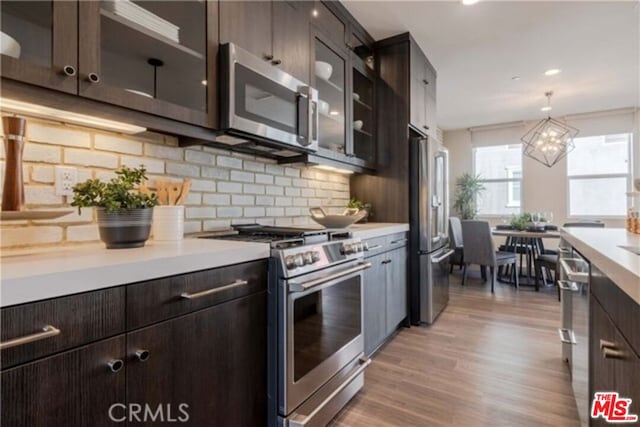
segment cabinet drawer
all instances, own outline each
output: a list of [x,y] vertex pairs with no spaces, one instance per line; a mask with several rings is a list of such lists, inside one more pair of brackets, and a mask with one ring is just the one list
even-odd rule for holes
[[267,286],[267,259],[236,265],[158,279],[127,286],[127,330],[133,329],[230,300],[264,290]]
[[405,231],[400,233],[397,233],[386,236],[386,245],[389,250],[400,248],[408,245],[408,235]]
[[367,244],[368,250],[365,254],[366,258],[372,257],[387,250],[386,245],[387,247],[387,236],[380,236],[382,237],[377,237],[364,240],[363,242]]
[[0,353],[3,369],[25,362],[123,332],[125,325],[124,309],[125,303],[125,292],[123,286],[103,290],[5,308],[1,310],[2,327],[1,338],[4,347]]

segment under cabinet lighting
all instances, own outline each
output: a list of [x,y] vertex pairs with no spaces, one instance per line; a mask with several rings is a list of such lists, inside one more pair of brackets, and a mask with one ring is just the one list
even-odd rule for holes
[[544,74],[547,76],[551,76],[559,74],[562,70],[558,69],[549,69],[544,72]]
[[348,170],[334,167],[333,166],[325,165],[315,165],[310,167],[321,170],[326,171],[343,174],[353,174],[353,171]]
[[51,119],[73,124],[128,134],[135,134],[145,132],[147,128],[121,122],[72,112],[11,99],[4,98],[0,98],[0,109],[7,112],[24,114],[40,118]]
[[462,4],[465,5],[472,5],[478,3],[479,0],[462,0]]

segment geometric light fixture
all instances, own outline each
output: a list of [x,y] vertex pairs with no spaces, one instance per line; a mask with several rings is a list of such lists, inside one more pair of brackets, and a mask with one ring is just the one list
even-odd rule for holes
[[[573,140],[578,133],[578,129],[558,121],[549,116],[542,120],[520,138],[523,142],[523,154],[549,167],[553,166],[575,148]],[[550,110],[550,103],[553,92],[550,91],[545,93],[548,101],[548,110]]]

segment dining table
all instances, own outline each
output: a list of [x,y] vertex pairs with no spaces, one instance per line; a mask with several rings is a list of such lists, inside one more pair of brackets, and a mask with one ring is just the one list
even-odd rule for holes
[[[505,245],[500,247],[507,251],[511,251],[520,256],[519,269],[519,284],[527,286],[536,286],[535,271],[535,261],[538,256],[545,253],[554,253],[548,251],[544,248],[543,239],[559,239],[561,234],[559,230],[532,231],[496,227],[492,229],[492,236],[500,236],[506,238]],[[498,277],[501,282],[512,283],[511,276],[513,275],[505,274]],[[546,279],[543,275],[543,283],[546,283]],[[523,263],[523,256],[526,261]],[[526,265],[526,269],[522,268]]]

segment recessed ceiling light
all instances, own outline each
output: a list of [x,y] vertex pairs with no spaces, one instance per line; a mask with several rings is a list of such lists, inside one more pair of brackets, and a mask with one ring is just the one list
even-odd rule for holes
[[312,16],[314,17],[318,17],[318,11],[317,9],[313,9],[312,12]]
[[559,73],[563,70],[554,68],[555,69],[549,69],[544,72],[545,75],[547,76],[551,76],[559,74]]
[[479,2],[479,0],[462,0],[462,4],[465,5],[471,5],[475,4]]
[[542,111],[544,112],[552,110],[552,107],[550,106],[544,106],[546,107],[542,107],[541,110]]
[[511,77],[512,80],[516,81],[520,80],[520,76],[516,76],[518,75]]
[[202,80],[201,83],[202,85],[207,86],[207,80]]

